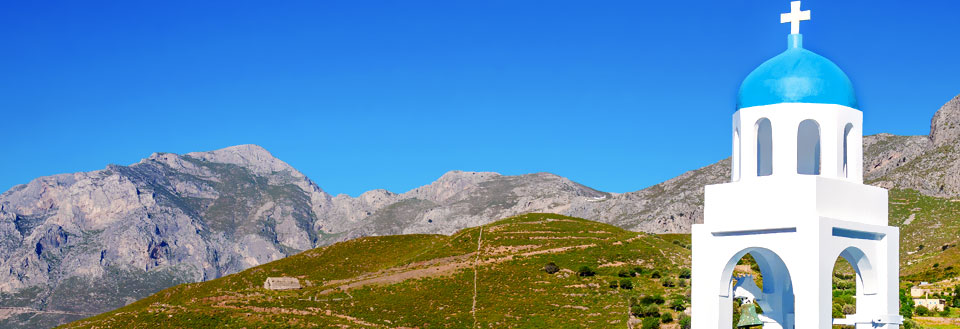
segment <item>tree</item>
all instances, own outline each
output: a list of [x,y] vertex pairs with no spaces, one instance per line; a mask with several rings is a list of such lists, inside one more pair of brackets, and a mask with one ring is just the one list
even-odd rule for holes
[[595,275],[595,273],[590,267],[586,266],[581,266],[578,271],[578,275],[582,277],[590,277]]
[[660,319],[657,317],[648,317],[643,319],[641,327],[643,329],[659,329],[660,327]]
[[906,293],[906,289],[899,289],[900,309],[900,315],[906,318],[912,318],[914,311],[914,304],[911,297]]
[[632,289],[633,287],[631,280],[624,278],[625,279],[621,279],[619,284],[621,289]]
[[914,313],[919,316],[926,316],[930,314],[931,313],[930,310],[923,306],[916,306]]
[[557,273],[560,269],[554,262],[548,262],[543,268],[543,269],[546,273],[551,274]]

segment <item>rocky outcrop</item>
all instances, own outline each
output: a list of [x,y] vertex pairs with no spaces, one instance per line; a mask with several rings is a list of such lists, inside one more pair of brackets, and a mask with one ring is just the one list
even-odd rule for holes
[[912,189],[927,195],[941,197],[960,197],[960,94],[940,108],[931,121],[931,128],[929,136],[896,136],[884,134],[867,137],[865,145],[865,180],[869,183],[888,188]]

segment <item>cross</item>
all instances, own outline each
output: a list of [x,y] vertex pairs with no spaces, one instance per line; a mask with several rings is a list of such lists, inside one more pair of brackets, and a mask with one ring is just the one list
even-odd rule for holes
[[781,13],[781,23],[791,23],[791,34],[799,34],[800,21],[811,20],[811,15],[810,10],[800,11],[801,1],[791,1],[791,13]]

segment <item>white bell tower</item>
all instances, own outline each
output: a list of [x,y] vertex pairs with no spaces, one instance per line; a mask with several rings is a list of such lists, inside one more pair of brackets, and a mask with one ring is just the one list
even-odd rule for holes
[[[898,328],[903,318],[898,315],[899,229],[888,225],[887,190],[862,184],[862,116],[849,78],[832,61],[803,48],[798,22],[810,19],[810,11],[800,11],[800,1],[793,1],[791,13],[781,15],[781,21],[792,25],[786,51],[762,64],[746,77],[739,90],[737,110],[733,115],[733,145],[731,183],[706,186],[704,223],[693,225],[692,316],[693,329],[730,328],[732,323],[733,283],[734,266],[747,253],[758,262],[763,282],[762,291],[753,297],[764,312],[760,316],[764,328],[830,328],[834,324],[854,325],[857,329]],[[832,319],[832,274],[837,257],[845,258],[856,271],[856,313],[840,319]]]

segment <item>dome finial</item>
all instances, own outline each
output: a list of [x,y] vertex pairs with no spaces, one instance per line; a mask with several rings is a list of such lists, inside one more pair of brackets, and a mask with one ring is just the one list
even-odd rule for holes
[[811,19],[811,10],[800,11],[801,1],[791,1],[791,13],[781,13],[781,23],[791,23],[791,34],[799,34],[800,22]]

